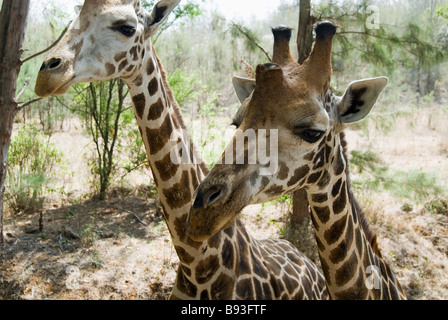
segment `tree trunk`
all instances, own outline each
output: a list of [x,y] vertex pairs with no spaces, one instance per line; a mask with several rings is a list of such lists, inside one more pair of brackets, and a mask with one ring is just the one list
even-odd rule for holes
[[295,225],[301,225],[309,215],[309,211],[306,191],[302,189],[294,192],[292,197],[293,203],[293,210],[291,218],[291,222]]
[[0,17],[0,115],[1,113],[0,122],[0,244],[4,243],[3,234],[3,211],[5,184],[6,180],[8,152],[13,128],[14,118],[18,110],[18,105],[15,96],[18,76],[22,63],[20,59],[22,51],[22,46],[25,33],[27,17],[29,9],[29,0],[10,0],[8,1],[3,1]]
[[[286,230],[285,238],[292,243],[310,258],[316,261],[317,251],[315,247],[314,234],[313,229],[309,227],[311,222],[308,202],[306,192],[303,190],[297,190],[292,195],[292,211],[289,217],[288,224]],[[315,19],[311,14],[311,5],[310,0],[300,0],[299,26],[298,27],[297,43],[298,57],[297,61],[301,64],[308,58],[311,52],[313,40],[313,27]]]
[[[298,61],[301,64],[308,58],[311,52],[313,40],[313,26],[316,19],[311,14],[311,5],[310,0],[300,0],[299,22],[297,39]],[[305,191],[300,190],[293,193],[293,210],[291,220],[295,225],[301,225],[309,215],[308,203]]]
[[308,58],[312,48],[313,38],[313,27],[315,19],[311,14],[311,5],[310,0],[300,0],[300,5],[299,20],[297,40],[298,57],[297,61],[301,64]]

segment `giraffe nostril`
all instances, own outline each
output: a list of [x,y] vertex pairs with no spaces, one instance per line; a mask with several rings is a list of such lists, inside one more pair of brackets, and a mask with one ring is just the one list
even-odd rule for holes
[[61,64],[62,60],[58,58],[57,59],[53,59],[49,61],[47,69],[50,70],[52,70],[58,68]]
[[208,200],[208,204],[211,204],[212,203],[219,198],[221,194],[221,190],[220,190],[216,192],[212,194],[211,194]]
[[194,200],[193,207],[196,209],[198,209],[202,207],[203,205],[203,197],[204,197],[203,193],[199,193],[196,197],[195,202]]
[[198,193],[195,200],[193,204],[194,209],[206,208],[210,205],[214,203],[223,196],[223,187],[221,186],[213,186],[209,189]]
[[210,189],[205,191],[204,193],[203,200],[203,204],[206,207],[214,203],[219,199],[220,199],[222,195],[223,187],[221,186],[212,186]]
[[41,67],[39,71],[43,71],[46,67],[45,62],[44,62]]

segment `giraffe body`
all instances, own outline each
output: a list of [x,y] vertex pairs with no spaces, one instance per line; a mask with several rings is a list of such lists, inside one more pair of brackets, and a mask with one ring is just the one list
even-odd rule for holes
[[137,121],[157,187],[165,218],[180,263],[171,299],[327,299],[328,294],[323,276],[312,262],[286,241],[257,241],[250,236],[241,222],[237,220],[222,231],[204,241],[195,241],[186,234],[186,223],[194,191],[209,171],[196,153],[183,124],[181,113],[168,84],[166,75],[151,43],[151,37],[166,17],[180,1],[164,0],[157,3],[151,14],[142,8],[138,0],[86,0],[79,16],[60,43],[43,63],[36,85],[36,93],[43,97],[53,94],[64,94],[74,83],[106,80],[121,77],[129,87]]
[[[289,46],[291,29],[281,27],[274,30],[274,53],[272,63],[257,66],[256,80],[234,78],[234,84],[243,104],[234,120],[239,129],[218,163],[197,190],[189,218],[189,235],[194,239],[206,239],[232,222],[235,217],[234,212],[238,212],[248,205],[270,201],[290,192],[305,189],[311,209],[320,258],[331,299],[405,299],[404,294],[397,279],[382,257],[376,242],[376,237],[370,230],[363,213],[351,190],[343,130],[346,124],[360,120],[370,112],[388,81],[383,77],[352,82],[342,98],[337,96],[330,90],[332,40],[337,28],[332,22],[325,21],[316,26],[316,42],[309,58],[301,66],[292,58]],[[270,146],[270,153],[276,153],[277,168],[266,174],[267,164],[259,157],[257,162],[238,164],[236,159],[248,159],[253,155],[248,141],[238,155],[236,141],[248,130],[259,133],[264,132],[278,137],[277,145]],[[228,162],[229,154],[233,160],[232,164]]]

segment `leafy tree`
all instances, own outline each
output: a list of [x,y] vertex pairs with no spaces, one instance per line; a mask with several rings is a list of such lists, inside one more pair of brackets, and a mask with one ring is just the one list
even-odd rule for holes
[[92,173],[100,178],[98,188],[100,200],[104,200],[106,196],[106,191],[110,184],[112,175],[114,170],[114,154],[120,128],[120,118],[125,109],[124,101],[128,92],[125,88],[125,84],[122,80],[114,79],[105,82],[91,83],[87,85],[76,85],[75,88],[79,93],[80,100],[78,107],[78,113],[84,121],[86,128],[94,143],[96,155],[95,159],[91,164]]
[[[198,16],[202,14],[202,11],[200,7],[200,2],[204,2],[206,0],[189,0],[185,3],[183,2],[174,9],[169,20],[164,23],[160,28],[158,33],[153,39],[153,43],[156,43],[161,33],[162,33],[167,29],[177,22],[181,23],[181,24],[188,20],[191,20]],[[155,4],[159,0],[144,0],[142,4],[144,8],[145,8],[149,11],[151,11]]]
[[35,210],[43,207],[47,185],[54,176],[54,167],[58,164],[62,163],[62,155],[38,127],[37,124],[23,125],[19,130],[17,134],[12,140],[9,152],[8,167],[8,181],[6,191],[6,198],[9,205],[15,212]]

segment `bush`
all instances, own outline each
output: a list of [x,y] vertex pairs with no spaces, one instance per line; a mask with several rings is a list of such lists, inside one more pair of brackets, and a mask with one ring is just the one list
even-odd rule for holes
[[9,152],[8,165],[8,176],[5,194],[8,205],[14,212],[29,211],[37,210],[42,208],[44,203],[47,186],[51,180],[55,165],[62,162],[62,155],[39,129],[36,124],[30,124],[20,128],[16,136],[12,139]]
[[359,174],[358,178],[352,180],[355,187],[366,187],[372,190],[379,191],[386,190],[396,197],[412,200],[420,203],[432,197],[437,197],[446,191],[443,187],[439,185],[436,173],[424,172],[418,169],[411,169],[406,171],[394,169],[391,169],[381,161],[380,157],[371,151],[362,152],[354,149],[351,153],[350,163],[352,171]]
[[448,199],[445,199],[439,198],[430,201],[425,204],[424,206],[427,211],[436,214],[440,214],[448,216]]

